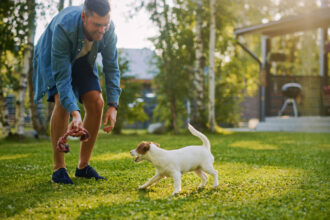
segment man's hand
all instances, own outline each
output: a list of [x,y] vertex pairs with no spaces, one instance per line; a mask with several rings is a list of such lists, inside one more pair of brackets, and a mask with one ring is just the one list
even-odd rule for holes
[[73,111],[71,112],[72,120],[68,127],[68,131],[75,130],[79,130],[83,128],[82,125],[83,127],[83,125],[80,113],[79,111]]
[[[103,130],[108,133],[114,128],[116,122],[117,112],[116,108],[112,106],[110,106],[107,110],[104,117],[104,123],[103,123],[105,127],[104,126]],[[109,121],[109,126],[105,126],[108,124]]]

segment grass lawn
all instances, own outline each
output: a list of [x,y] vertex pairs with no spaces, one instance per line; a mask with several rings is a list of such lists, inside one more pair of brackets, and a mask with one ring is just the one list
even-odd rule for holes
[[193,173],[185,174],[182,179],[182,190],[180,195],[170,198],[173,188],[173,180],[168,178],[158,183],[146,191],[138,191],[138,187],[154,174],[154,167],[146,162],[135,164],[129,153],[141,140],[148,140],[160,143],[162,148],[171,149],[201,143],[197,138],[187,133],[180,135],[110,135],[100,134],[90,164],[102,175],[107,177],[109,181],[99,181],[73,178],[79,155],[79,142],[70,140],[71,152],[66,155],[67,169],[75,185],[59,185],[51,182],[52,166],[52,156],[50,144],[47,140],[27,140],[19,142],[0,141],[0,219],[124,219],[128,218],[135,219],[237,219],[330,219],[330,190],[329,186],[330,168],[330,134],[284,133],[235,133],[226,135],[214,134],[207,134],[212,145],[211,149],[215,158],[215,167],[219,172],[219,187],[215,189],[210,188],[213,180],[211,176],[205,190],[195,189],[201,180]]

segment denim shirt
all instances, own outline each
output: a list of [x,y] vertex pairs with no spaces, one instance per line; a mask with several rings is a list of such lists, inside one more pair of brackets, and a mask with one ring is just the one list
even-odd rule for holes
[[[71,83],[72,79],[72,66],[76,58],[83,46],[85,38],[83,31],[83,26],[81,16],[82,6],[67,7],[57,15],[53,19],[39,39],[34,51],[33,66],[34,72],[33,76],[34,96],[34,101],[37,102],[46,94],[48,90],[56,85],[60,98],[60,102],[67,112],[70,113],[75,110],[79,110],[76,98],[72,89]],[[99,51],[103,59],[103,71],[105,75],[106,93],[107,103],[118,103],[121,91],[120,86],[120,73],[118,63],[118,56],[116,44],[117,42],[117,37],[114,31],[115,28],[113,22],[111,21],[109,29],[103,36],[102,40],[94,42],[88,58],[90,64],[96,77],[99,77],[95,60]]]

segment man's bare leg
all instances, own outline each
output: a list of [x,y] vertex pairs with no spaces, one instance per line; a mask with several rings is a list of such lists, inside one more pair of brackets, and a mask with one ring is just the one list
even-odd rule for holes
[[81,98],[85,109],[85,114],[83,123],[83,127],[89,132],[90,136],[87,142],[82,142],[80,152],[80,158],[78,166],[79,169],[82,169],[89,165],[89,163],[92,152],[98,133],[100,126],[103,110],[104,103],[101,92],[97,91],[98,90],[94,90],[84,94]]
[[52,147],[53,151],[54,165],[54,171],[55,171],[61,168],[66,168],[65,163],[64,152],[59,152],[56,148],[57,142],[60,137],[63,136],[66,131],[67,131],[69,119],[69,115],[60,103],[59,96],[57,93],[54,97],[55,99],[55,104],[53,112],[52,111],[51,122],[50,127]]

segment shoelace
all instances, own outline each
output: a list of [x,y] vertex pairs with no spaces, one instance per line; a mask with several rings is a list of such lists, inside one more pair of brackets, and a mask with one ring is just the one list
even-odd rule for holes
[[59,139],[57,143],[56,149],[60,152],[64,152],[66,153],[70,152],[69,145],[67,144],[67,140],[68,136],[71,136],[76,137],[80,136],[80,141],[85,142],[87,142],[90,135],[89,134],[87,130],[83,128],[78,128],[80,129],[72,130],[71,130],[67,132],[61,137]]

